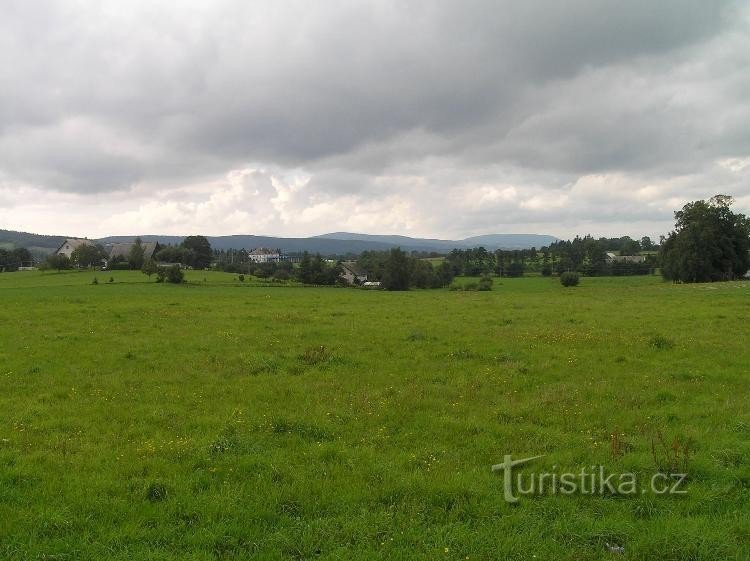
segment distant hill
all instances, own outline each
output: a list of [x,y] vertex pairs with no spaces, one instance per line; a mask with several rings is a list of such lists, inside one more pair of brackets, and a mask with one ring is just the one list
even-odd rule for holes
[[[455,248],[463,249],[482,245],[489,250],[502,249],[525,249],[544,246],[558,240],[554,236],[531,234],[500,234],[480,236],[459,240],[425,239],[394,235],[378,235],[338,232],[305,238],[287,238],[247,235],[207,237],[212,246],[217,249],[269,247],[281,249],[285,252],[299,252],[306,251],[328,255],[358,254],[364,251],[386,250],[395,247],[400,247],[406,251],[448,252]],[[157,241],[163,244],[178,244],[183,240],[183,236],[166,236],[144,235],[140,237],[145,241]],[[112,236],[99,240],[103,243],[114,243],[132,240],[134,236]]]
[[471,237],[461,240],[465,245],[470,247],[483,246],[489,249],[527,249],[532,247],[539,248],[550,245],[559,239],[551,235],[529,234],[490,234]]
[[400,246],[404,249],[415,249],[427,251],[449,251],[455,248],[468,248],[482,246],[490,250],[501,249],[527,249],[533,247],[539,248],[551,244],[559,239],[551,235],[528,234],[494,234],[477,236],[458,240],[448,240],[413,238],[404,236],[374,235],[340,232],[320,235],[316,238],[369,241]]
[[32,253],[39,254],[44,254],[51,253],[60,246],[66,237],[62,236],[41,235],[32,233],[6,230],[0,229],[0,247],[4,247],[10,249],[17,247],[23,247],[29,249]]
[[[461,240],[424,239],[393,235],[376,235],[339,232],[306,238],[289,238],[248,235],[216,236],[207,236],[212,246],[217,249],[245,248],[249,249],[260,247],[278,248],[286,252],[293,253],[305,251],[327,255],[337,255],[358,254],[364,251],[386,250],[395,247],[400,247],[406,251],[447,252],[455,248],[463,249],[481,245],[490,250],[501,249],[523,249],[548,245],[558,239],[552,236],[532,234],[501,234],[478,236]],[[0,230],[0,246],[15,247],[26,247],[40,253],[50,253],[64,241],[65,236],[50,236],[4,230]],[[162,244],[179,244],[185,236],[159,235],[139,235],[143,241],[157,241]],[[137,236],[110,236],[96,240],[103,244],[131,241]]]

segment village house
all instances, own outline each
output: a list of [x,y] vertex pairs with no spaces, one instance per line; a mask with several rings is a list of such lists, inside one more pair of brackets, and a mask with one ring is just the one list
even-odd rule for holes
[[70,259],[72,254],[75,249],[83,245],[92,245],[95,243],[93,241],[86,239],[73,238],[69,238],[64,241],[61,245],[54,253],[56,255],[64,255]]

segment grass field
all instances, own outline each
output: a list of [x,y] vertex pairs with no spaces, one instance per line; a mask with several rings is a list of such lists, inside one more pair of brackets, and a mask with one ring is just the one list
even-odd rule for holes
[[[584,278],[579,287],[566,289],[549,277],[496,280],[492,292],[411,291],[404,293],[340,289],[259,286],[222,273],[189,272],[186,286],[155,284],[138,272],[97,273],[100,284],[92,286],[93,273],[0,273],[0,558],[6,560],[412,559],[479,560],[512,559],[587,560],[592,559],[747,560],[750,554],[750,283],[672,285],[655,278]],[[657,433],[690,446],[687,495],[526,496],[515,506],[503,501],[503,476],[490,470],[506,453],[518,458],[544,454],[528,471],[602,465],[614,472],[633,472],[648,478],[658,467],[650,442]],[[608,552],[606,542],[624,547],[624,554]]]

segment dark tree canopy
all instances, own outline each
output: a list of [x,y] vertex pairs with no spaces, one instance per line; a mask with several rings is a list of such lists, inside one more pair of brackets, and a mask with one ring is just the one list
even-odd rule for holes
[[130,265],[131,269],[141,269],[144,263],[145,251],[141,238],[137,237],[134,242],[130,249],[128,256],[128,261]]
[[384,269],[382,282],[385,289],[399,291],[404,290],[408,290],[410,285],[411,268],[409,260],[406,254],[399,248],[392,248],[386,259]]
[[192,262],[186,263],[197,269],[203,269],[211,265],[213,254],[210,244],[206,237],[199,235],[189,236],[184,239],[181,245],[185,248],[192,251]]
[[72,265],[71,261],[66,255],[62,254],[53,254],[48,256],[46,261],[49,268],[57,269],[59,271],[66,269],[70,269]]
[[0,272],[5,271],[16,271],[20,267],[33,265],[33,259],[31,254],[27,248],[16,248],[11,250],[7,250],[0,248]]
[[306,284],[325,285],[331,285],[336,284],[341,270],[338,265],[330,265],[318,254],[311,257],[308,252],[304,252],[297,273],[297,280],[302,283]]
[[741,277],[745,274],[750,266],[750,222],[745,215],[733,213],[730,209],[732,198],[725,195],[718,195],[707,201],[701,200],[688,203],[679,211],[675,212],[675,230],[669,234],[662,247],[662,273],[666,279],[682,282],[704,282],[730,280]]

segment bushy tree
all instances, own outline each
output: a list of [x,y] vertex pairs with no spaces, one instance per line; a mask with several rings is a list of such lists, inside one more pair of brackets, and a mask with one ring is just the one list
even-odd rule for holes
[[144,265],[145,250],[141,238],[137,237],[130,249],[127,259],[131,269],[136,270],[141,269]]
[[181,246],[193,252],[192,253],[191,261],[187,263],[189,265],[197,269],[203,269],[208,267],[211,263],[213,257],[213,253],[209,242],[206,237],[199,235],[195,235],[193,236],[189,236],[184,239]]
[[181,267],[178,265],[173,265],[168,267],[158,267],[157,272],[157,282],[167,282],[177,284],[184,282],[184,274]]
[[55,269],[59,271],[72,268],[71,260],[64,254],[54,254],[47,257],[47,264],[50,268]]
[[675,230],[671,232],[661,247],[662,273],[665,279],[682,282],[703,282],[729,280],[741,277],[745,274],[750,266],[750,221],[745,215],[733,213],[730,208],[733,201],[731,197],[723,195],[717,195],[708,201],[701,200],[688,203],[679,211],[675,212]]
[[0,248],[0,271],[17,271],[19,267],[32,265],[33,260],[31,253],[25,248],[16,248],[10,251]]
[[447,261],[443,261],[435,270],[435,275],[436,279],[435,283],[435,287],[446,287],[450,285],[453,280],[455,276],[454,270],[452,266]]
[[[322,258],[320,254],[311,257],[308,252],[304,252],[297,270],[297,280],[304,284],[329,285],[335,285],[342,270],[339,265],[330,265]],[[281,277],[285,276],[282,272]]]
[[524,266],[522,262],[518,261],[512,261],[507,267],[505,274],[508,277],[519,277],[523,276],[524,272]]
[[106,257],[106,250],[101,245],[95,244],[82,244],[74,249],[71,255],[71,260],[76,266],[86,268],[100,265]]
[[410,275],[411,285],[417,288],[432,288],[435,282],[435,273],[431,262],[419,259],[412,259],[411,261],[412,265]]
[[580,278],[578,273],[569,271],[567,271],[560,274],[560,283],[564,286],[568,287],[572,286],[576,286],[579,284]]
[[382,284],[386,290],[397,291],[409,290],[411,269],[407,255],[399,248],[392,248],[388,254],[385,264],[385,268],[383,273]]
[[157,273],[158,269],[156,262],[152,259],[149,259],[144,262],[142,266],[141,271],[148,276],[149,280],[153,274]]

